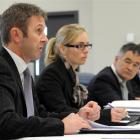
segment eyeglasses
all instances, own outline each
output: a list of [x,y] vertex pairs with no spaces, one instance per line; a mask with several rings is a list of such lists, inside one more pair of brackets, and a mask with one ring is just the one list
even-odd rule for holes
[[74,45],[70,44],[66,44],[63,46],[70,47],[71,47],[83,50],[87,47],[89,49],[93,48],[92,47],[92,44],[87,44],[81,43],[79,44],[72,44]]

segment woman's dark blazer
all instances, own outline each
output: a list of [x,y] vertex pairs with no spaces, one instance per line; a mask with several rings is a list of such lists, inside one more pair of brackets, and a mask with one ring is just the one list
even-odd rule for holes
[[[79,108],[73,101],[72,92],[73,94],[73,82],[64,64],[60,58],[58,58],[58,60],[52,63],[46,67],[39,77],[36,86],[36,90],[39,97],[41,103],[44,104],[47,109],[51,112],[55,111],[56,112],[61,112],[65,111],[76,112],[80,109]],[[101,111],[101,116],[100,122],[104,123],[105,122],[110,122],[110,110],[105,110],[107,111]]]
[[[122,94],[119,82],[116,76],[113,72],[111,68],[112,67],[107,67],[100,71],[89,84],[88,88],[89,94],[88,100],[92,100],[97,101],[102,108],[104,108],[102,107],[108,104],[106,103],[110,103],[115,100],[122,100]],[[132,92],[132,88],[130,83],[128,80],[127,85],[129,92],[128,97],[129,95],[129,100],[133,100],[134,98],[134,96]]]
[[56,118],[51,118],[54,117],[65,117],[62,115],[63,116],[56,114],[50,114],[46,112],[45,108],[41,105],[39,104],[37,95],[36,94],[34,88],[33,90],[34,104],[35,112],[35,116],[33,116],[29,118],[27,118],[27,112],[25,102],[23,95],[23,90],[21,81],[19,73],[15,64],[13,60],[7,51],[3,48],[0,52],[0,139],[10,139],[10,138],[14,139],[22,137],[46,136],[53,135],[63,135],[64,133],[64,125],[61,120]]
[[48,111],[53,112],[63,112],[68,111],[75,112],[79,111],[75,108],[77,108],[77,106],[73,101],[72,95],[73,91],[73,82],[64,64],[60,58],[58,58],[57,61],[54,62],[46,67],[43,71],[39,77],[37,81],[36,88],[37,93],[41,103],[43,103],[48,110]]

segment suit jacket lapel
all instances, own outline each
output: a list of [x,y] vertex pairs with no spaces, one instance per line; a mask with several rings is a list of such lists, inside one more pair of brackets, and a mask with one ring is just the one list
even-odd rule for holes
[[133,88],[130,81],[127,82],[128,94],[128,99],[131,100],[135,100],[135,95],[133,93],[133,89],[131,88]]
[[3,48],[2,47],[0,54],[7,62],[9,65],[10,68],[11,66],[11,70],[15,79],[15,82],[16,80],[19,86],[23,93],[23,89],[22,84],[18,70],[15,63],[12,58],[7,51]]

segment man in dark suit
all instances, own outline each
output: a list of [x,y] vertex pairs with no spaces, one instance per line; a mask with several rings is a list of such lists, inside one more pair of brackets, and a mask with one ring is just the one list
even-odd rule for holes
[[[28,137],[58,135],[70,134],[75,133],[82,128],[90,128],[88,122],[83,119],[77,114],[72,113],[68,115],[70,113],[62,113],[58,114],[54,113],[48,113],[39,103],[38,98],[33,87],[30,88],[30,97],[26,98],[25,89],[28,87],[24,87],[25,83],[25,77],[24,72],[27,67],[27,63],[31,61],[39,58],[42,50],[48,40],[44,33],[45,25],[45,19],[46,13],[38,7],[34,5],[22,3],[18,3],[11,6],[2,14],[0,32],[3,46],[0,52],[0,139],[13,139],[23,137]],[[87,106],[84,113],[83,110],[83,116],[88,117],[89,113],[92,120],[93,109]],[[27,102],[30,100],[31,102]],[[33,86],[33,80],[32,83]]]
[[135,99],[133,94],[131,85],[129,81],[130,80],[135,76],[138,71],[140,67],[140,45],[137,45],[133,43],[129,43],[122,46],[122,47],[115,58],[114,63],[109,67],[107,67],[100,71],[94,78],[90,83],[88,87],[89,93],[89,95],[88,100],[92,100],[97,101],[100,106],[102,107],[115,100],[128,100]]
[[140,71],[139,71],[134,78],[130,81],[133,88],[132,89],[135,96],[135,99],[138,99],[139,101],[140,97]]

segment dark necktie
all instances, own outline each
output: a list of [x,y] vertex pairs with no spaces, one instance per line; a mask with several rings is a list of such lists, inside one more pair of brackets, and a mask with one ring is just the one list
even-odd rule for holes
[[33,102],[32,87],[32,80],[30,72],[28,68],[25,68],[27,69],[23,72],[24,76],[24,96],[26,104],[27,112],[27,116],[29,117],[30,116],[34,116],[34,107]]
[[126,82],[122,82],[121,84],[122,96],[123,100],[128,100],[128,90],[126,84]]

